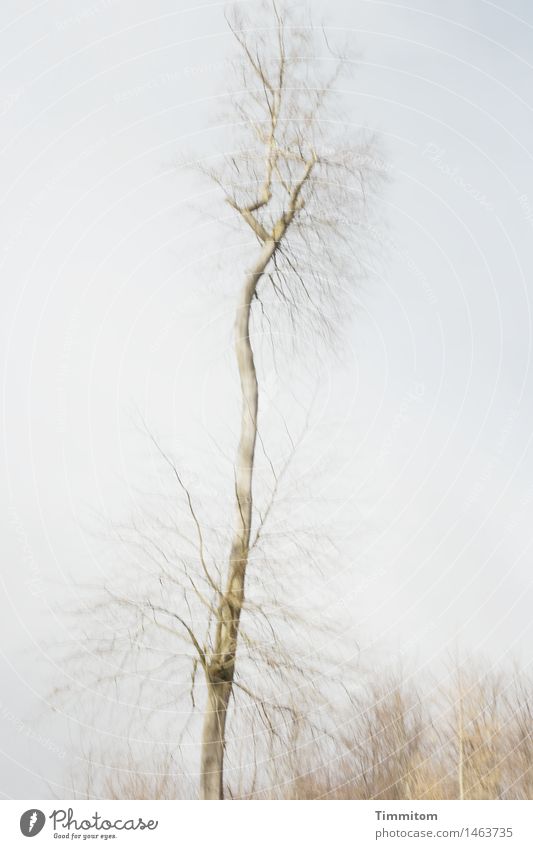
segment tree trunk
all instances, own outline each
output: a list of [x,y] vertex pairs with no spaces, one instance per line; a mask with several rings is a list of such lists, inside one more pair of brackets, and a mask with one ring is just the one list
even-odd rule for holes
[[227,709],[231,689],[230,685],[214,682],[207,682],[207,702],[205,711],[202,742],[201,767],[201,798],[214,800],[223,799],[223,766]]
[[245,574],[248,561],[252,515],[252,485],[257,427],[258,401],[258,383],[249,332],[252,303],[257,285],[276,249],[276,242],[270,239],[265,242],[257,262],[247,274],[238,304],[235,325],[235,348],[241,387],[242,406],[240,435],[235,466],[235,525],[230,554],[226,588],[219,600],[214,645],[206,664],[207,702],[203,728],[201,758],[201,799],[223,799],[223,772],[227,710],[232,691],[241,611],[244,599]]

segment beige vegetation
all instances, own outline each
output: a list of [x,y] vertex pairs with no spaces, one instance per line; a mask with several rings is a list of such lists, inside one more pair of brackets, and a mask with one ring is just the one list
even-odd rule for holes
[[[334,739],[309,740],[294,727],[284,739],[284,746],[277,748],[271,740],[271,753],[251,770],[246,758],[240,775],[233,775],[225,790],[227,798],[292,799],[377,799],[385,800],[454,799],[533,799],[533,683],[521,673],[506,677],[497,673],[485,674],[464,670],[455,675],[446,687],[425,685],[423,697],[412,681],[383,681],[369,690],[358,700],[352,699],[350,714],[338,716],[338,732]],[[171,755],[151,767],[133,760],[116,760],[114,769],[94,769],[86,782],[85,794],[94,798],[188,798],[195,795],[195,782],[175,773]]]
[[[321,349],[328,354],[341,339],[343,325],[353,305],[350,294],[365,276],[372,230],[369,217],[384,179],[375,141],[358,120],[348,124],[338,111],[338,77],[352,67],[330,47],[324,32],[300,13],[272,0],[243,11],[238,3],[228,11],[227,22],[235,48],[234,77],[230,83],[228,126],[235,127],[231,150],[213,161],[192,163],[210,181],[221,204],[220,220],[235,227],[236,246],[222,252],[234,285],[233,349],[239,395],[234,404],[238,417],[219,498],[207,508],[190,478],[183,456],[176,457],[172,446],[150,434],[156,454],[174,488],[171,503],[157,505],[118,530],[118,540],[132,558],[106,586],[107,599],[92,608],[91,634],[80,648],[79,664],[92,676],[91,687],[114,686],[118,677],[130,677],[122,699],[140,706],[137,716],[148,713],[141,693],[152,687],[157,708],[166,702],[185,714],[177,702],[190,692],[190,709],[203,715],[195,727],[196,742],[200,741],[199,795],[206,800],[224,798],[228,726],[242,701],[279,745],[278,725],[302,728],[320,737],[325,730],[314,722],[304,702],[324,703],[318,682],[339,686],[331,662],[315,663],[318,639],[312,628],[309,606],[301,607],[301,596],[311,596],[311,571],[340,564],[333,535],[319,552],[312,516],[282,505],[281,493],[297,450],[299,427],[285,409],[280,412],[275,433],[270,435],[262,391],[266,366],[287,373],[294,355],[285,344],[301,345],[307,359]],[[253,761],[256,730],[250,732],[248,759]],[[293,376],[290,387],[292,398],[301,381]],[[126,725],[125,711],[118,711],[118,728]],[[115,607],[104,625],[105,604]],[[269,353],[261,351],[261,338],[268,339]],[[180,729],[172,729],[177,753]],[[207,473],[211,485],[215,476],[212,466]],[[285,694],[299,693],[296,704]],[[299,526],[286,527],[296,516]]]
[[[216,485],[218,460],[222,481],[210,503],[193,480],[201,476],[173,452],[175,434],[165,441],[150,434],[155,454],[173,491],[148,494],[140,516],[116,528],[117,554],[102,601],[86,608],[90,623],[73,659],[81,706],[94,699],[95,715],[84,726],[119,746],[116,751],[90,752],[80,759],[82,775],[73,778],[73,794],[97,798],[230,798],[363,799],[532,798],[531,681],[521,673],[509,677],[462,669],[445,685],[358,672],[355,642],[346,647],[345,635],[357,630],[356,620],[335,631],[326,620],[328,579],[312,586],[312,575],[347,574],[339,534],[317,521],[318,473],[313,455],[308,482],[292,473],[303,441],[293,409],[270,421],[264,392],[268,367],[284,374],[293,399],[300,382],[291,370],[294,348],[307,358],[340,345],[344,323],[355,305],[350,295],[365,277],[376,225],[373,214],[386,176],[375,140],[364,131],[360,116],[339,116],[336,92],[339,74],[352,64],[332,52],[326,38],[317,48],[316,31],[274,1],[262,5],[261,17],[229,13],[228,24],[235,43],[237,79],[229,108],[231,121],[240,133],[231,152],[213,164],[194,163],[214,181],[224,223],[234,223],[238,239],[220,251],[234,284],[233,347],[237,396],[225,399],[236,408],[231,447],[206,465],[205,477],[210,487]],[[313,622],[312,601],[318,599],[318,615]]]

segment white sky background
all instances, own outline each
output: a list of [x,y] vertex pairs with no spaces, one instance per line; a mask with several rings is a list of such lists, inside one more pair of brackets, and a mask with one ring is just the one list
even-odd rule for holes
[[[215,157],[228,142],[228,129],[215,129],[224,98],[224,59],[231,44],[220,6],[158,0],[31,3],[5,0],[0,15],[1,236],[3,400],[3,568],[1,792],[10,797],[43,795],[42,769],[55,781],[65,765],[44,743],[27,738],[55,676],[50,642],[72,638],[53,606],[67,582],[106,574],[90,529],[94,514],[121,518],[137,500],[146,475],[148,452],[135,430],[136,409],[142,411],[154,429],[202,476],[209,467],[210,435],[221,440],[231,432],[236,390],[231,351],[231,324],[237,280],[220,271],[220,229],[188,211],[188,198],[213,210],[216,193],[209,185],[168,168],[184,152]],[[347,121],[379,130],[392,177],[378,211],[387,221],[383,262],[358,291],[359,307],[345,335],[345,360],[323,361],[317,428],[341,486],[342,518],[354,527],[351,569],[331,576],[353,618],[349,638],[395,663],[405,654],[422,666],[459,649],[493,662],[530,661],[532,621],[531,557],[533,487],[530,299],[533,231],[532,109],[533,73],[533,13],[527,2],[342,2],[317,2],[310,7],[361,49],[361,68],[344,93]],[[268,390],[273,405],[282,403],[285,386],[271,375]],[[60,718],[48,744],[64,747],[67,724]]]

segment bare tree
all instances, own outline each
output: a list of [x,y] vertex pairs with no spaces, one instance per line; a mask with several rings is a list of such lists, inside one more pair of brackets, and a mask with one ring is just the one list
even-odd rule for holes
[[[258,427],[259,389],[251,337],[252,309],[266,287],[278,297],[294,321],[300,318],[302,300],[308,299],[320,329],[335,330],[329,323],[338,282],[326,283],[339,270],[339,251],[353,253],[354,231],[361,218],[375,170],[371,142],[349,139],[343,144],[327,145],[329,105],[343,62],[328,54],[326,62],[315,54],[314,30],[300,27],[272,2],[267,20],[247,19],[236,12],[227,20],[239,48],[242,89],[234,108],[248,138],[246,146],[227,159],[224,171],[210,174],[217,181],[230,207],[251,231],[258,245],[256,256],[241,285],[235,320],[235,351],[241,387],[241,427],[235,462],[235,484],[234,527],[224,587],[218,598],[213,617],[214,641],[208,653],[196,645],[207,684],[207,701],[202,738],[201,797],[215,800],[223,797],[223,770],[226,718],[235,677],[241,613],[245,598],[245,580],[249,561],[253,516],[253,478]],[[332,67],[324,82],[323,63]]]
[[[141,709],[148,723],[151,709],[176,703],[176,680],[187,678],[186,664],[193,663],[188,690],[192,711],[197,711],[196,689],[200,677],[205,685],[201,739],[200,796],[205,799],[224,798],[230,700],[244,700],[249,716],[259,720],[266,738],[265,751],[290,743],[305,725],[314,738],[327,741],[330,728],[315,715],[322,698],[319,684],[340,687],[336,661],[320,666],[310,661],[302,633],[310,633],[311,612],[293,606],[287,584],[308,581],[309,569],[340,560],[339,548],[309,523],[285,528],[291,509],[284,501],[283,486],[300,444],[285,427],[280,435],[289,441],[289,449],[277,469],[267,453],[259,426],[259,381],[253,339],[259,321],[268,328],[287,320],[292,336],[309,341],[313,351],[321,341],[330,349],[348,312],[349,294],[364,274],[369,240],[376,227],[368,219],[372,196],[384,173],[372,139],[356,122],[347,122],[336,106],[337,80],[350,63],[333,53],[324,34],[269,0],[247,17],[237,11],[226,18],[237,48],[235,87],[228,100],[238,138],[217,170],[196,164],[219,188],[227,211],[250,237],[235,313],[234,343],[241,393],[240,433],[232,468],[231,505],[223,502],[223,519],[206,521],[202,500],[183,465],[150,434],[157,455],[173,478],[175,489],[171,510],[160,501],[140,519],[116,529],[120,546],[136,553],[143,570],[134,581],[130,562],[122,570],[123,585],[107,591],[107,601],[101,605],[100,631],[94,641],[88,634],[81,651],[84,668],[93,672],[93,682],[115,685],[120,674],[130,682],[121,709],[135,711],[134,691],[142,692],[156,679],[158,701]],[[259,443],[273,477],[267,497],[257,498]],[[276,333],[269,334],[278,363],[285,351]],[[254,729],[249,764],[261,761]],[[249,766],[248,787],[256,788],[255,767]],[[268,525],[276,517],[276,539],[269,539]],[[118,628],[117,609],[130,617]],[[174,773],[166,788],[181,783]],[[140,779],[139,786],[149,786],[152,778]],[[182,510],[176,513],[176,493]]]

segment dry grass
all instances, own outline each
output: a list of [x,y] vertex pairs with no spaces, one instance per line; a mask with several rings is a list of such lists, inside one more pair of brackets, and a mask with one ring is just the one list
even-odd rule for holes
[[[425,686],[422,693],[410,679],[383,681],[368,689],[358,698],[351,697],[350,710],[338,712],[334,734],[316,740],[302,739],[294,727],[284,739],[285,750],[278,745],[255,765],[253,782],[244,768],[236,780],[234,771],[225,795],[232,798],[300,799],[533,799],[533,687],[523,674],[507,676],[460,670],[444,685]],[[85,796],[108,798],[189,798],[195,795],[195,780],[177,776],[170,756],[155,769],[139,768],[130,760],[120,769],[115,765],[92,774]],[[249,763],[248,753],[240,751],[242,762]]]
[[374,687],[363,705],[356,706],[357,715],[350,724],[350,733],[342,735],[345,752],[334,764],[296,773],[283,794],[283,798],[391,799],[533,799],[533,688],[522,676],[487,675],[463,672],[457,673],[453,682],[448,687],[426,688],[424,699],[412,683],[389,682]]

